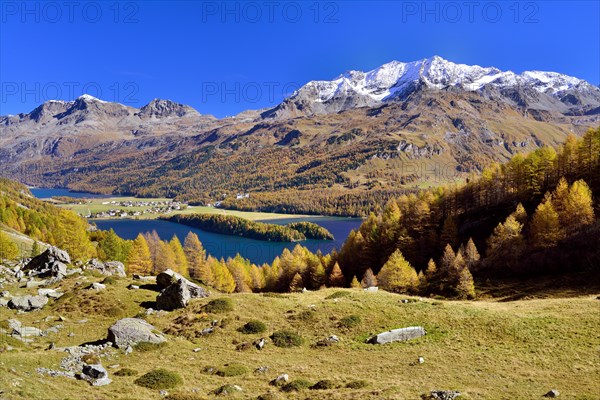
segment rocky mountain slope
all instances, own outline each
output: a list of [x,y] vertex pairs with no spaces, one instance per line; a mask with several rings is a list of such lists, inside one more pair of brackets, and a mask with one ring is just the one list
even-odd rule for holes
[[0,118],[0,174],[31,184],[144,195],[179,196],[189,200],[214,199],[218,194],[238,192],[272,192],[291,189],[311,189],[349,191],[410,188],[450,181],[481,170],[488,163],[505,160],[515,153],[530,151],[540,146],[561,144],[569,133],[580,134],[600,124],[600,89],[582,80],[555,73],[534,71],[517,74],[496,69],[454,64],[437,57],[409,63],[391,62],[369,72],[351,71],[332,81],[314,81],[308,83],[273,109],[262,112],[247,112],[232,118],[219,119],[201,114],[189,107],[166,100],[154,100],[140,109],[102,101],[86,95],[72,102],[52,101],[42,104],[30,113]]

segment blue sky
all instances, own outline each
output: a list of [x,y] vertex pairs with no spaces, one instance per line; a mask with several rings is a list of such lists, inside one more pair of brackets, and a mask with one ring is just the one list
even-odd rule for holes
[[54,98],[70,100],[86,92],[109,101],[117,101],[139,108],[154,98],[164,98],[191,105],[202,113],[223,117],[247,110],[274,106],[288,93],[310,80],[331,79],[349,69],[369,70],[391,60],[412,61],[436,55],[455,62],[496,67],[517,72],[534,69],[560,72],[585,79],[596,85],[600,84],[600,6],[598,1],[567,2],[553,1],[524,2],[480,1],[470,7],[468,2],[436,2],[406,1],[384,2],[341,1],[309,2],[260,1],[254,2],[189,1],[180,2],[80,1],[73,7],[67,2],[39,2],[1,1],[0,6],[0,115],[30,111],[43,101]]

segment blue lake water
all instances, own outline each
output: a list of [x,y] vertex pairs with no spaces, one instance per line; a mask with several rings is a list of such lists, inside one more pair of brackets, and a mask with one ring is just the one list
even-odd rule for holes
[[[292,249],[299,243],[313,252],[320,250],[324,255],[341,247],[351,230],[359,227],[363,220],[355,218],[316,217],[308,217],[304,218],[291,218],[263,221],[268,223],[285,224],[292,222],[303,221],[314,222],[327,229],[334,235],[335,240],[331,241],[317,240],[308,240],[296,243],[272,242],[260,241],[241,237],[217,234],[162,220],[143,220],[127,219],[93,220],[99,229],[106,230],[112,229],[121,237],[125,239],[133,239],[140,233],[150,232],[155,230],[163,240],[169,240],[176,234],[182,244],[187,234],[191,231],[197,234],[209,254],[217,258],[224,258],[233,257],[238,253],[256,264],[271,263],[285,248]],[[77,198],[102,198],[106,196],[80,192],[71,192],[66,189],[43,189],[39,188],[30,190],[37,198],[49,198],[53,196],[67,196]]]
[[75,198],[104,198],[115,197],[117,196],[107,195],[95,194],[83,192],[74,192],[67,189],[58,189],[36,188],[31,188],[30,190],[32,194],[36,197],[41,199],[50,198],[54,196],[65,196]]
[[362,222],[360,219],[319,217],[315,218],[275,220],[269,220],[270,223],[284,224],[294,221],[309,221],[317,223],[330,231],[335,237],[334,241],[310,240],[294,243],[261,241],[241,237],[218,234],[204,231],[168,221],[158,220],[137,220],[125,219],[103,220],[93,220],[99,229],[106,230],[112,229],[121,237],[127,239],[134,239],[138,234],[155,230],[163,240],[168,240],[176,235],[182,243],[189,231],[196,233],[209,254],[217,258],[224,258],[233,257],[238,253],[256,264],[271,263],[285,248],[292,249],[299,243],[313,252],[320,250],[324,255],[330,252],[335,248],[339,249],[352,229],[358,228]]

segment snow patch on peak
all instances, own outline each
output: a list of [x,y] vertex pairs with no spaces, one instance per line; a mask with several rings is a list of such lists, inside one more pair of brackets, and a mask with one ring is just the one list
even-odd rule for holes
[[83,94],[77,98],[77,100],[88,101],[94,101],[102,103],[108,103],[95,97],[88,94]]

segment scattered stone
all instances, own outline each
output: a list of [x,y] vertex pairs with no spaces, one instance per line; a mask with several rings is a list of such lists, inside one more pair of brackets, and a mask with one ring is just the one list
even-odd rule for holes
[[327,338],[317,341],[316,345],[320,347],[324,347],[339,343],[340,341],[339,337],[336,336],[336,335],[332,335]]
[[208,297],[209,293],[199,286],[181,277],[177,282],[170,285],[161,291],[156,300],[157,308],[160,310],[164,310],[171,311],[180,308],[185,308],[191,299]]
[[106,289],[106,285],[99,283],[95,282],[91,284],[89,288],[91,290],[96,290],[98,291]]
[[160,390],[159,393],[162,396],[168,396],[168,391],[164,390]]
[[125,355],[131,354],[133,351],[133,350],[132,346],[127,346],[127,349],[126,347],[124,354],[125,352]]
[[269,371],[269,367],[267,366],[260,366],[253,372],[260,374],[264,374],[268,372]]
[[127,288],[130,290],[136,290],[140,289],[140,287],[136,285],[130,284]]
[[208,327],[210,328],[206,328],[201,331],[200,334],[201,335],[203,336],[212,334],[214,332],[214,328],[212,327]]
[[430,392],[430,399],[435,400],[453,400],[457,397],[460,396],[461,393],[457,391],[445,390],[435,390]]
[[136,345],[136,344],[145,342],[158,344],[166,341],[165,337],[153,326],[144,320],[137,318],[125,318],[118,321],[108,329],[108,340],[115,344],[116,347],[121,349]]
[[33,288],[41,286],[45,286],[49,283],[48,282],[47,280],[36,280],[32,278],[26,283],[26,288]]
[[48,302],[48,298],[45,296],[35,296],[27,295],[23,296],[13,297],[7,304],[9,308],[16,309],[22,311],[28,311],[37,310],[43,308]]
[[270,384],[276,386],[280,386],[284,384],[289,382],[289,375],[287,374],[281,374],[271,381]]
[[111,383],[111,379],[109,379],[107,370],[100,364],[96,364],[88,365],[87,364],[83,366],[81,377],[85,380],[89,382],[93,386],[102,386],[107,385]]
[[265,338],[260,338],[253,343],[255,347],[259,350],[262,350],[266,344],[266,342]]
[[58,292],[54,289],[45,289],[41,288],[43,289],[38,289],[38,295],[41,296],[45,296],[49,298],[53,298],[56,299],[61,297],[62,295],[63,297],[63,293]]
[[37,368],[36,370],[39,374],[54,377],[64,377],[74,379],[76,378],[75,373],[68,371],[63,371],[53,370],[46,368]]
[[372,337],[367,340],[367,343],[374,344],[385,344],[394,342],[399,341],[404,341],[418,338],[423,336],[427,333],[424,328],[419,326],[412,326],[414,327],[409,327],[391,330],[390,331],[381,333]]
[[366,288],[363,290],[366,292],[378,292],[378,287],[374,286]]
[[151,276],[143,276],[139,274],[133,274],[132,277],[134,280],[145,281],[154,281],[155,277]]
[[201,351],[201,348],[196,348],[192,350],[194,351],[192,352],[197,353]]
[[74,332],[71,332],[66,336],[70,337],[74,337],[75,336]]
[[418,363],[421,364],[423,364],[425,361],[423,357],[419,357],[418,359]]
[[552,389],[544,395],[544,397],[551,398],[555,398],[559,396],[560,394],[558,390],[554,389]]
[[61,279],[67,275],[67,264],[71,264],[71,260],[69,254],[65,251],[53,246],[50,246],[41,254],[35,257],[24,267],[24,271],[32,271],[34,275],[36,275],[42,278],[47,277],[53,277]]

